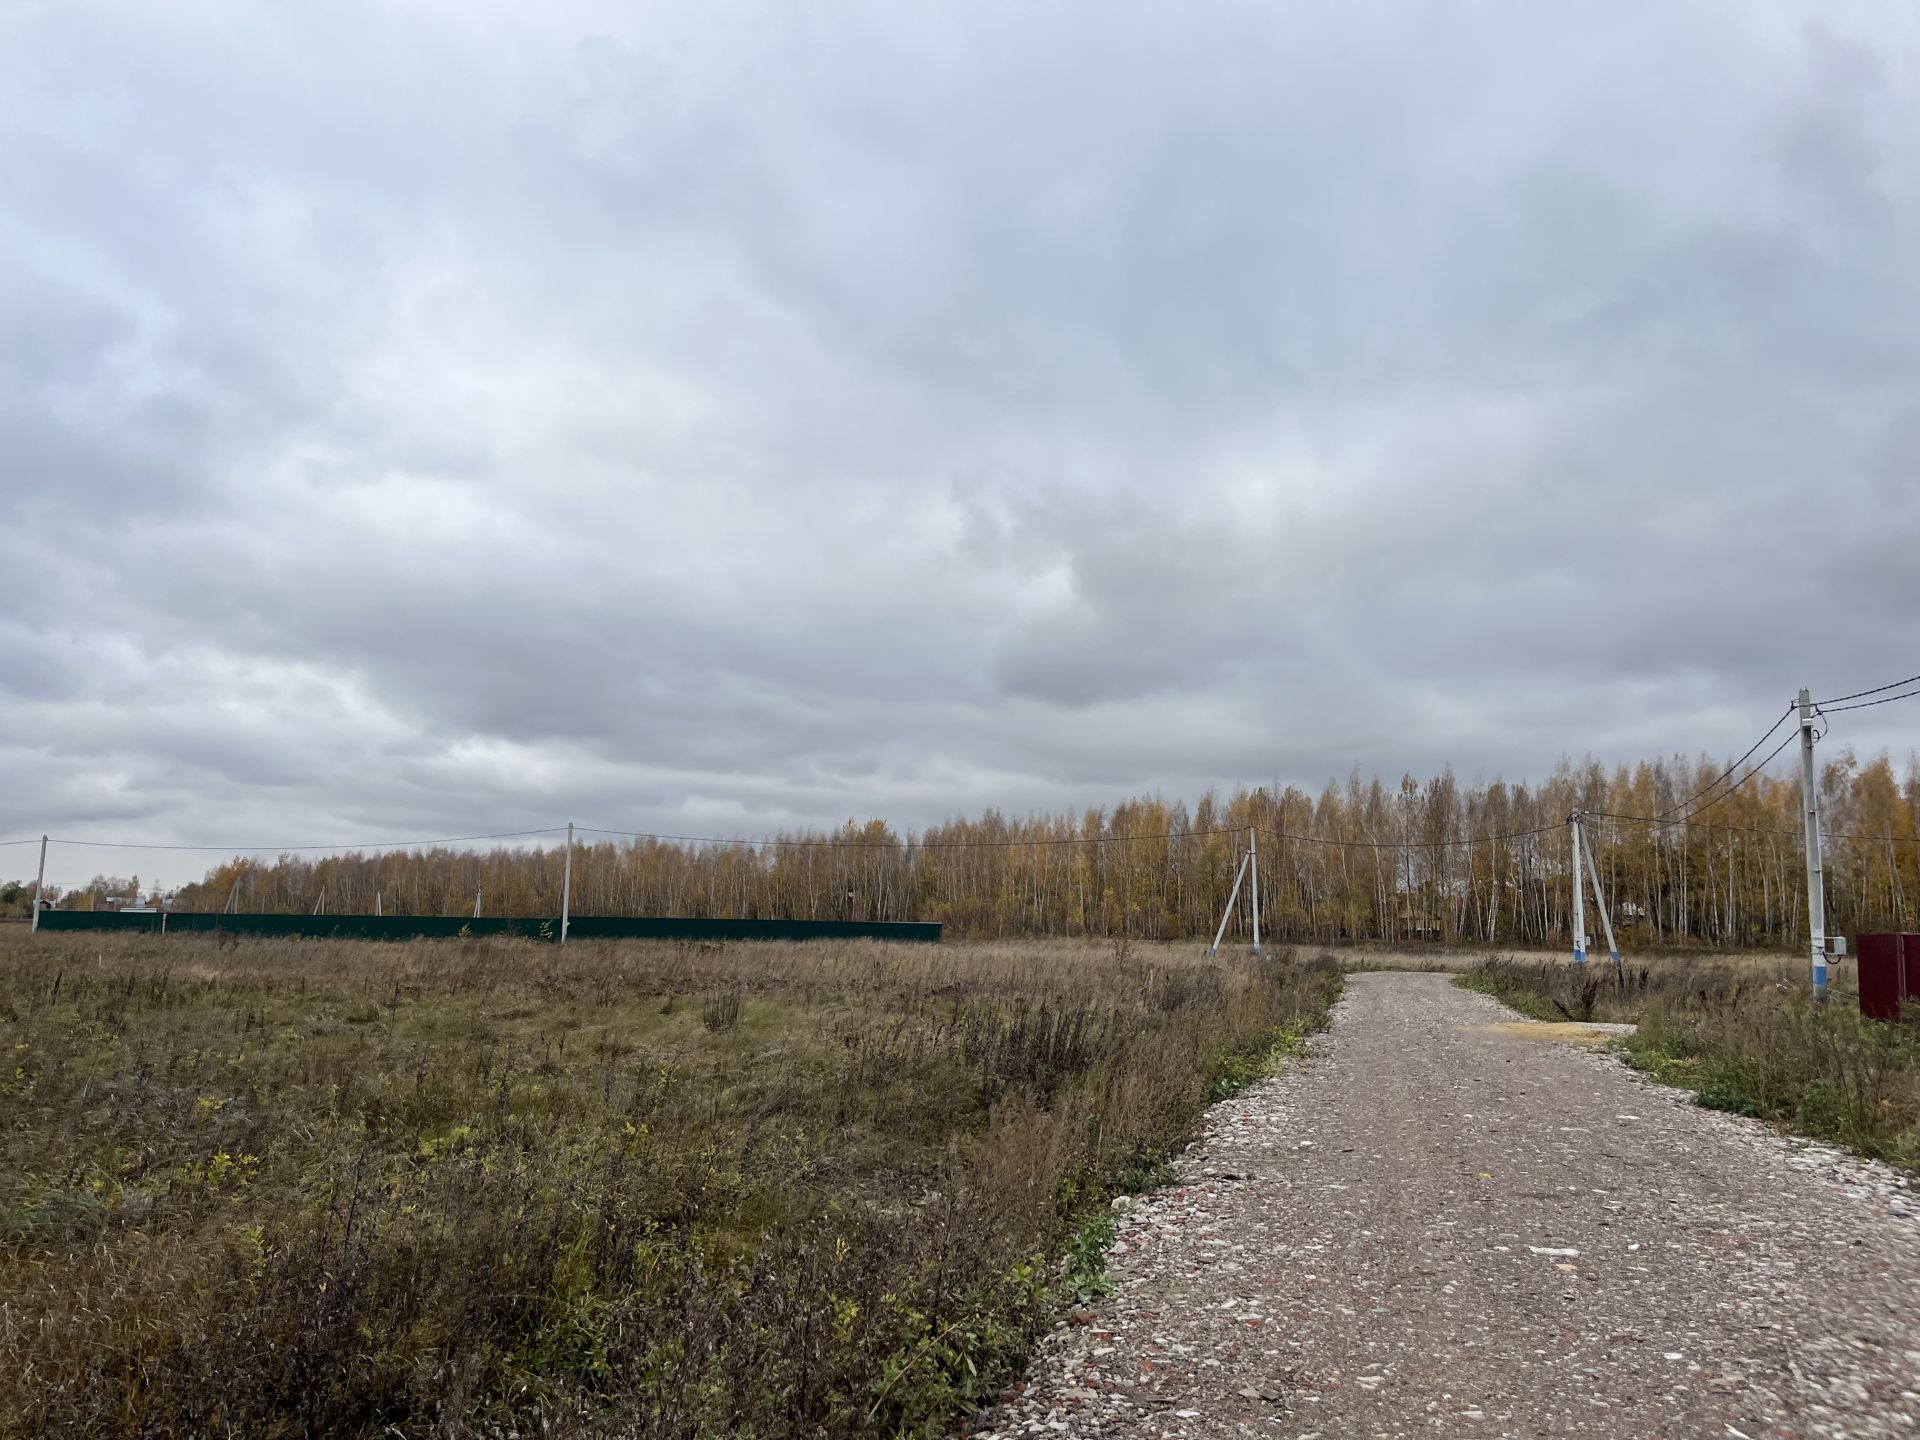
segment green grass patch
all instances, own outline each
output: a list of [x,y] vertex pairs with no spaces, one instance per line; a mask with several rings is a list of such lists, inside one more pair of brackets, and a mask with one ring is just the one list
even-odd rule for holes
[[1537,990],[1519,983],[1505,973],[1480,966],[1459,975],[1451,983],[1459,988],[1490,996],[1529,1018],[1544,1020],[1557,1020],[1563,1018],[1555,1009],[1551,999]]
[[1068,1295],[1083,1303],[1110,1293],[1114,1285],[1107,1273],[1107,1251],[1115,1239],[1116,1223],[1111,1212],[1103,1210],[1091,1215],[1068,1239],[1062,1259],[1061,1282]]
[[1252,1037],[1245,1042],[1222,1049],[1215,1063],[1215,1072],[1206,1094],[1207,1103],[1212,1104],[1231,1098],[1260,1080],[1279,1073],[1289,1061],[1306,1054],[1310,1030],[1302,1022],[1291,1022]]

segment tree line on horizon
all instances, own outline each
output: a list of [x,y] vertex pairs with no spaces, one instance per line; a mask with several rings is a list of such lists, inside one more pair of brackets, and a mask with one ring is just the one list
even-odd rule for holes
[[[1278,942],[1557,945],[1570,936],[1572,894],[1567,816],[1575,807],[1596,814],[1583,825],[1622,944],[1790,948],[1806,931],[1799,778],[1756,773],[1708,788],[1725,766],[1678,758],[1615,768],[1563,762],[1544,784],[1461,785],[1449,769],[1421,783],[1409,774],[1395,786],[1356,774],[1313,795],[1294,787],[1205,793],[1193,807],[1151,796],[1079,813],[1010,817],[993,810],[904,836],[880,819],[760,842],[702,843],[595,838],[574,848],[573,914],[942,921],[956,938],[1125,937],[1146,940],[1211,938],[1229,896],[1250,828],[1257,833],[1262,934]],[[483,914],[533,917],[559,914],[564,856],[561,846],[234,858],[171,897],[178,910],[280,913],[330,912],[441,915]],[[1863,764],[1844,750],[1821,771],[1829,933],[1920,928],[1920,763],[1898,775],[1886,755]],[[60,902],[85,908],[129,883],[102,877]],[[1243,888],[1229,934],[1247,937],[1251,895]],[[1672,817],[1658,823],[1604,817]]]

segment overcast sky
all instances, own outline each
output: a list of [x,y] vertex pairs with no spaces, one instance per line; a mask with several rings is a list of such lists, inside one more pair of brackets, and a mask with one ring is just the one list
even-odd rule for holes
[[[190,3],[0,0],[0,834],[266,845],[436,836],[565,822],[735,835],[878,814],[914,827],[955,813],[1106,804],[1125,794],[1454,767],[1464,779],[1540,777],[1563,755],[1738,754],[1803,683],[1831,695],[1920,669],[1920,6],[1819,3],[1033,3]],[[1839,716],[1833,742],[1908,755],[1920,703]],[[54,867],[188,878],[211,858],[69,852]]]

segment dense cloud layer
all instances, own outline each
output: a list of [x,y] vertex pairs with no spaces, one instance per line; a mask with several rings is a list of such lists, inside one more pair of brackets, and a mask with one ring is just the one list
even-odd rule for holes
[[[909,825],[979,808],[1101,804],[1124,792],[1407,770],[1536,776],[1569,751],[1613,759],[1742,748],[1803,682],[1830,693],[1913,673],[1920,576],[1920,14],[1898,5],[1108,5],[702,3],[681,5],[23,5],[0,15],[0,481],[12,533],[0,571],[0,833],[266,844],[507,829],[562,820],[731,835],[879,813]],[[1857,712],[1834,739],[1907,754],[1919,705]]]

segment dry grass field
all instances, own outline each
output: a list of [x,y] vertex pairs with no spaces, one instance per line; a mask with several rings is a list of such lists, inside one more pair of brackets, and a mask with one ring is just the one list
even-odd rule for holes
[[1108,1196],[1152,1183],[1207,1101],[1247,1082],[1321,1023],[1340,982],[1332,960],[1294,955],[1202,957],[1199,946],[568,945],[481,941],[390,945],[0,934],[0,1435],[293,1436],[933,1434],[1002,1381],[1063,1302],[1094,1289]]

